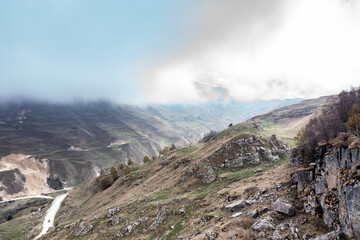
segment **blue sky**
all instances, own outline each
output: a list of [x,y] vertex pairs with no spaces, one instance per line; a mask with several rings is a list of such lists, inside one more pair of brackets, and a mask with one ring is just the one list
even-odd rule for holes
[[42,100],[61,101],[106,99],[122,103],[194,103],[212,101],[222,98],[242,102],[272,99],[299,98],[310,98],[332,94],[360,85],[360,1],[340,0],[142,0],[42,0],[2,0],[0,4],[0,100],[11,98],[34,98]]
[[185,32],[189,34],[186,17],[194,10],[195,5],[186,0],[176,1],[161,0],[151,1],[132,0],[128,1],[104,1],[74,0],[12,1],[0,1],[0,93],[3,98],[10,97],[33,97],[65,101],[77,98],[82,99],[107,98],[122,102],[135,102],[144,101],[142,90],[139,84],[139,69],[165,54],[172,48],[186,41]]

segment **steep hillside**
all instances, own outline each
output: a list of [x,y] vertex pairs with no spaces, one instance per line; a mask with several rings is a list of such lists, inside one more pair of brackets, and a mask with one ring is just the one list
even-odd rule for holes
[[289,146],[275,136],[267,138],[251,134],[251,124],[244,124],[242,133],[239,124],[236,132],[221,134],[207,143],[174,150],[147,164],[131,166],[132,172],[126,175],[120,170],[120,177],[105,190],[101,190],[101,182],[106,176],[86,182],[71,192],[63,204],[57,218],[57,225],[54,230],[45,235],[42,239],[265,239],[270,236],[294,239],[304,236],[308,239],[312,236],[327,232],[326,226],[313,217],[303,212],[303,208],[296,197],[295,190],[291,185],[290,177],[299,167],[289,167],[288,160]]
[[248,120],[247,122],[255,122],[261,125],[264,129],[265,133],[276,134],[280,136],[288,139],[294,137],[299,130],[306,125],[311,118],[319,114],[323,107],[327,102],[330,97],[329,96],[325,96],[319,98],[307,100],[302,101],[298,103],[276,109],[264,114],[258,115]]

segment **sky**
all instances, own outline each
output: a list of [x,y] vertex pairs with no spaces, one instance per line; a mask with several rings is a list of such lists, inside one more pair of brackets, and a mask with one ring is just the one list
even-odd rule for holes
[[360,4],[358,0],[178,0],[171,1],[165,0],[111,0],[100,1],[90,0],[32,0],[0,1],[0,100],[26,98],[55,101],[92,100],[105,99],[127,104],[144,103],[198,103],[219,100],[246,102],[259,100],[297,98],[311,98],[337,93],[360,85]]

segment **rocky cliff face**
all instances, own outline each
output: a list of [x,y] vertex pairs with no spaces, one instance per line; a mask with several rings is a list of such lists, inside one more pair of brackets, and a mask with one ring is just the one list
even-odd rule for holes
[[360,148],[342,148],[329,145],[319,148],[318,152],[318,156],[315,162],[310,164],[309,168],[298,171],[292,175],[292,179],[297,185],[298,195],[304,203],[305,211],[323,218],[324,222],[328,227],[335,228],[343,232],[350,237],[360,237],[360,181]]

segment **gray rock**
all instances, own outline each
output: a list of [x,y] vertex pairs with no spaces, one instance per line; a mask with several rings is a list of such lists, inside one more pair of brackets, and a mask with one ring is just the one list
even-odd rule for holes
[[260,153],[262,156],[264,158],[269,161],[274,161],[279,160],[279,157],[277,156],[273,156],[270,150],[265,150],[265,149],[261,147],[260,149]]
[[273,223],[273,219],[270,217],[268,216],[264,218],[257,221],[253,224],[251,228],[254,230],[261,232],[266,231],[268,229],[275,229],[275,227]]
[[125,237],[126,236],[130,235],[133,231],[135,229],[140,225],[140,222],[132,222],[125,228],[124,233]]
[[65,229],[71,229],[76,226],[76,222],[73,222],[73,223],[65,225],[64,228]]
[[336,231],[338,230],[334,231],[333,231],[324,235],[309,239],[312,240],[336,240],[345,239],[345,234],[340,231]]
[[360,212],[360,204],[358,204],[360,197],[360,148],[344,148],[328,145],[319,148],[317,154],[318,157],[312,165],[307,169],[297,173],[292,176],[292,180],[297,184],[298,194],[301,199],[304,203],[304,207],[306,212],[322,217],[325,224],[330,228],[338,229],[343,232],[349,237],[360,238],[360,215],[356,213]]
[[217,232],[209,231],[207,233],[206,231],[205,238],[203,239],[209,240],[213,240],[217,238],[218,237],[218,233]]
[[303,163],[304,162],[302,158],[299,153],[298,149],[297,148],[293,148],[291,152],[290,160],[290,164],[293,166],[295,166]]
[[246,205],[246,200],[242,199],[237,201],[236,201],[226,206],[225,209],[228,212],[236,212],[246,207],[247,203]]
[[280,157],[286,157],[287,153],[286,150],[280,149],[278,149],[274,152]]
[[78,236],[82,236],[88,233],[93,227],[91,224],[85,222],[81,222],[75,229],[72,233],[72,236],[76,237]]
[[117,216],[113,216],[111,220],[112,227],[113,226],[115,226],[119,224],[120,222],[119,217]]
[[294,216],[296,213],[296,211],[294,207],[290,204],[280,198],[279,197],[276,201],[270,204],[270,209],[286,215],[289,216]]
[[216,175],[212,167],[210,166],[206,166],[202,164],[199,167],[199,168],[196,175],[203,183],[209,183],[213,182],[216,178]]
[[231,218],[236,218],[242,215],[242,212],[238,212],[232,215],[231,214]]
[[120,209],[118,206],[110,209],[108,209],[107,218],[109,218],[115,215],[120,211]]
[[256,218],[268,211],[268,208],[266,207],[264,207],[260,209],[256,209],[249,214],[254,218]]
[[164,209],[160,208],[158,211],[154,221],[150,226],[148,229],[148,230],[152,230],[156,229],[159,225],[166,217],[166,213]]
[[292,182],[296,184],[297,188],[298,192],[299,191],[305,190],[303,189],[310,184],[312,180],[312,172],[306,169],[305,170],[301,170],[296,172],[291,175],[291,178]]
[[185,208],[180,208],[178,212],[179,215],[184,214],[186,212]]
[[173,198],[170,202],[170,204],[172,204],[177,203],[181,201],[181,198],[177,197]]
[[276,230],[272,233],[274,234],[270,237],[270,239],[275,240],[281,240],[286,239],[286,238],[282,236],[278,230]]
[[243,165],[243,161],[242,157],[238,157],[240,158],[225,161],[224,166],[229,168],[236,167],[242,167]]

